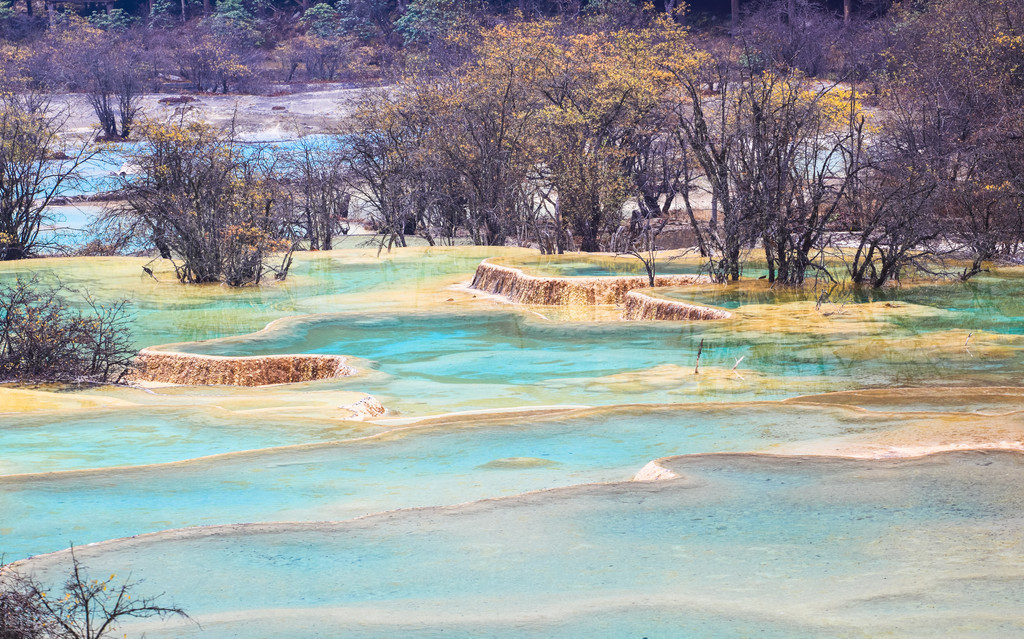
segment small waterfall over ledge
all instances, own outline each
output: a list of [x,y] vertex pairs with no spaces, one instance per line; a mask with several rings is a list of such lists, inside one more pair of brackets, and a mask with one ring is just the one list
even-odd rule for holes
[[623,303],[622,320],[709,320],[728,319],[732,317],[731,313],[722,309],[701,306],[679,301],[653,297],[636,290],[627,292]]
[[[541,277],[529,275],[516,268],[495,264],[485,260],[477,268],[470,287],[489,293],[503,296],[516,303],[544,305],[587,306],[606,304],[624,305],[622,320],[706,320],[731,318],[731,313],[723,310],[656,298],[634,291],[648,286],[648,279],[644,276],[574,277]],[[679,274],[655,277],[655,285],[659,287],[688,285],[709,282],[708,278],[699,275]]]
[[224,357],[147,349],[141,350],[136,359],[138,369],[133,378],[134,381],[189,385],[217,385],[258,386],[302,382],[351,376],[356,372],[346,365],[346,360],[343,356],[314,354],[278,355],[243,357]]

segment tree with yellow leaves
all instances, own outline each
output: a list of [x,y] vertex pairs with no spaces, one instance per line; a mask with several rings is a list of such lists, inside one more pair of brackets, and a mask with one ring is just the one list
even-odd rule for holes
[[532,91],[539,65],[530,50],[516,44],[514,30],[501,25],[484,35],[473,59],[465,64],[454,74],[435,84],[431,92],[430,109],[439,116],[434,139],[437,149],[451,176],[449,180],[457,190],[459,206],[463,209],[468,233],[475,243],[502,245],[512,236],[520,243],[536,232],[537,198],[533,197],[529,182],[538,158],[539,97]]
[[368,207],[372,226],[381,234],[381,247],[406,246],[406,236],[415,233],[419,225],[424,224],[432,189],[431,179],[435,172],[427,161],[429,115],[416,108],[415,95],[400,90],[395,92],[384,90],[369,92],[361,99],[345,133],[343,160],[352,178],[351,188]]
[[554,191],[553,202],[561,228],[571,234],[580,251],[599,251],[622,222],[623,204],[636,193],[629,170],[638,137],[645,136],[648,120],[678,85],[680,75],[695,67],[700,57],[689,43],[684,29],[666,18],[645,29],[562,34],[553,22],[523,26],[523,46],[534,53],[540,66],[534,85],[543,102],[540,138],[544,172]]

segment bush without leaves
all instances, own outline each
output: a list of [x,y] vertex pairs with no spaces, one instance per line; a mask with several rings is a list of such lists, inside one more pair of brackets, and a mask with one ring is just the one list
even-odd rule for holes
[[76,309],[68,298],[72,291],[61,284],[45,284],[35,277],[0,286],[0,381],[121,382],[130,369],[135,351],[131,343],[129,301],[121,300],[102,304],[88,295],[84,296],[84,310]]

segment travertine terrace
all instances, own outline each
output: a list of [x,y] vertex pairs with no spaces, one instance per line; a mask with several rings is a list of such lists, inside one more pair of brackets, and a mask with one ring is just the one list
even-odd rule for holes
[[240,357],[226,357],[164,351],[153,349],[143,349],[138,356],[138,370],[135,381],[187,385],[213,385],[258,386],[293,383],[335,378],[352,375],[354,371],[345,364],[345,358],[340,356],[311,354]]
[[643,292],[634,290],[627,292],[623,301],[622,320],[715,320],[732,318],[732,314],[726,310],[697,305],[679,301],[660,298],[649,295]]
[[[647,287],[649,283],[647,277],[637,276],[590,277],[542,277],[530,275],[517,268],[501,265],[485,260],[478,266],[471,286],[476,289],[505,297],[516,303],[544,305],[589,306],[614,304],[623,306],[622,320],[703,320],[726,319],[732,316],[727,311],[669,300],[658,299],[634,290]],[[681,274],[657,276],[655,286],[679,286],[709,282],[708,278],[698,275]]]

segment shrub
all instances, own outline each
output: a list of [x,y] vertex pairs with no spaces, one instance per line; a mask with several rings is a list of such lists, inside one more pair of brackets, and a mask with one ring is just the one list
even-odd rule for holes
[[233,38],[234,32],[229,30],[218,33],[201,24],[184,27],[176,32],[176,36],[169,47],[171,57],[181,76],[192,82],[194,89],[201,91],[220,91],[227,93],[231,85],[249,84],[257,73],[259,52],[241,40]]
[[137,23],[139,19],[131,15],[121,8],[116,8],[106,12],[98,12],[94,13],[88,17],[88,21],[93,25],[104,31],[122,31],[127,29]]
[[138,583],[130,580],[119,581],[115,574],[106,579],[92,579],[71,547],[71,564],[66,579],[60,587],[47,588],[33,577],[8,566],[0,565],[0,639],[101,639],[114,636],[121,622],[127,619],[161,618],[180,617],[192,621],[182,609],[172,606],[164,606],[159,603],[159,597],[138,596],[135,591]]
[[14,282],[0,286],[0,381],[120,382],[129,371],[135,351],[131,344],[129,302],[123,299],[102,305],[87,294],[83,296],[85,311],[76,309],[67,296],[73,292],[61,283],[43,284],[37,276],[27,279],[16,278]]

